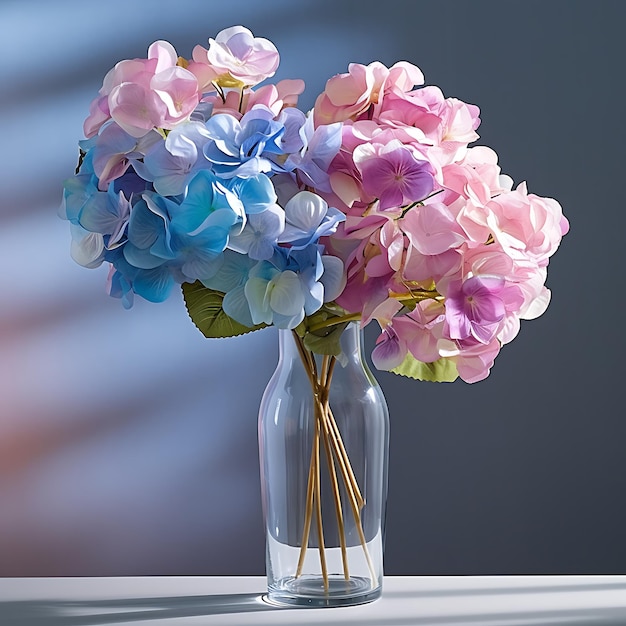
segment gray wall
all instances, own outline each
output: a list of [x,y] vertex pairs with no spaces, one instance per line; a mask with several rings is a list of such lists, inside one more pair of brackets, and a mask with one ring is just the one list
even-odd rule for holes
[[208,342],[192,327],[178,297],[162,305],[139,303],[129,313],[104,293],[105,269],[88,271],[70,261],[68,225],[55,217],[62,183],[73,171],[82,121],[106,71],[119,59],[143,55],[153,39],[169,39],[183,55],[226,26],[241,23],[275,42],[282,56],[279,78],[302,77],[308,83],[301,105],[310,106],[327,78],[353,62],[410,60],[447,94],[481,106],[480,142],[497,150],[503,170],[538,194],[559,199],[572,227],[549,267],[548,282],[554,298],[545,316],[523,324],[519,337],[502,351],[489,378],[479,384],[426,384],[378,373],[390,406],[392,431],[386,570],[388,574],[475,574],[626,573],[626,453],[626,424],[622,399],[624,282],[623,141],[625,3],[618,1],[314,1],[216,2],[180,0],[176,3],[111,0],[105,4],[73,0],[17,2],[5,0],[0,6],[0,125],[3,153],[0,175],[0,478],[0,575],[263,574],[264,550],[256,450],[256,408],[277,356],[273,330],[234,340]]

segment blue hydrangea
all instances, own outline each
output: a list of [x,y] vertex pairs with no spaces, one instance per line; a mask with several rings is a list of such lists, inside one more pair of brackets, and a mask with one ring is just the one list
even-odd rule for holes
[[280,145],[280,139],[285,129],[283,125],[273,119],[273,113],[265,107],[259,105],[251,109],[240,121],[228,114],[217,114],[210,118],[206,124],[210,140],[203,148],[204,156],[212,165],[212,169],[223,178],[231,178],[235,176],[245,178],[272,171],[274,164],[268,155],[282,155],[283,151]]
[[[87,268],[109,262],[108,292],[130,308],[135,294],[155,303],[167,299],[176,284],[198,281],[224,294],[223,310],[248,327],[261,321],[292,329],[304,316],[317,310],[341,282],[343,266],[340,260],[324,254],[319,240],[333,233],[344,216],[311,191],[301,191],[304,185],[328,187],[323,171],[340,148],[340,124],[314,130],[311,117],[290,106],[276,115],[265,105],[256,105],[240,118],[225,112],[213,113],[211,104],[201,103],[190,117],[167,131],[152,130],[140,139],[132,136],[113,121],[106,122],[94,137],[80,142],[81,158],[77,174],[65,183],[59,215],[70,222],[72,258]],[[289,182],[288,196],[279,202],[277,184],[286,192],[285,180]]]

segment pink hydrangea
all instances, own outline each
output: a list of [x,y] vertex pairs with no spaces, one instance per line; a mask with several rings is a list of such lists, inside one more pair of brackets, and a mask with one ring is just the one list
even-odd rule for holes
[[[416,72],[394,73],[377,62],[366,66],[351,64],[349,72],[331,78],[315,103],[315,124],[343,121],[342,148],[329,167],[332,192],[324,196],[347,215],[328,245],[344,260],[348,282],[337,302],[348,311],[360,313],[364,324],[375,318],[383,330],[373,355],[376,366],[393,370],[409,354],[423,362],[452,359],[461,378],[471,383],[486,377],[501,346],[516,337],[521,321],[542,314],[551,296],[545,285],[545,266],[569,227],[557,201],[528,194],[524,184],[512,190],[512,179],[502,174],[495,151],[483,146],[472,147],[480,121],[478,107],[453,98],[445,98],[437,87],[413,88],[418,82]],[[437,315],[425,318],[425,312],[437,310]]]
[[372,353],[372,361],[377,368],[383,370],[390,370],[399,366],[404,360],[408,353],[418,360],[425,363],[432,363],[440,358],[438,347],[438,342],[443,321],[443,305],[435,300],[420,302],[414,310],[405,315],[396,317],[386,326],[377,340],[376,345]]
[[521,184],[513,191],[501,194],[490,200],[487,206],[489,212],[487,223],[494,238],[508,253],[515,257],[521,253],[534,259],[540,264],[546,264],[549,258],[556,250],[562,238],[569,230],[569,223],[563,214],[561,206],[556,200],[549,198],[542,198],[533,194],[528,194],[525,184]]
[[385,90],[402,92],[410,90],[413,86],[423,84],[424,78],[421,70],[412,64],[405,62],[400,62],[389,68],[376,61],[366,66],[355,63],[349,64],[347,73],[338,74],[328,80],[324,92],[317,98],[314,109],[315,125],[344,121],[355,117],[368,110],[369,107],[382,101]]
[[439,342],[439,352],[443,358],[453,360],[460,378],[468,383],[473,383],[478,382],[487,378],[501,347],[500,342],[494,338],[490,343],[484,344],[477,341],[468,340],[464,342],[447,342],[443,340]]
[[193,64],[190,69],[198,76],[203,88],[207,87],[209,83],[215,80],[224,87],[248,87],[257,85],[264,80],[273,76],[279,64],[279,54],[274,44],[265,38],[255,37],[250,30],[242,26],[235,26],[223,30],[213,39],[209,39],[209,46],[208,50],[199,45],[195,47],[193,53]]
[[90,114],[83,125],[86,137],[94,136],[105,122],[112,119],[125,131],[133,137],[140,138],[156,128],[171,129],[177,124],[188,119],[200,100],[197,80],[193,73],[178,65],[178,57],[172,45],[164,41],[158,41],[149,46],[147,59],[122,60],[106,75],[98,96],[90,107]]

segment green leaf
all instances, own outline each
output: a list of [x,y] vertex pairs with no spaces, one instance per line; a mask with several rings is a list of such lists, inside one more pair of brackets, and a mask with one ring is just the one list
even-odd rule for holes
[[424,363],[415,359],[409,352],[403,362],[397,367],[391,370],[393,373],[404,376],[423,381],[438,382],[452,382],[458,378],[458,374],[455,362],[448,358],[443,358],[431,363]]
[[341,347],[340,342],[342,334],[348,323],[344,322],[313,332],[308,332],[304,335],[303,340],[305,348],[314,353],[319,354],[325,354],[335,356],[341,355]]
[[307,332],[306,325],[305,321],[302,321],[294,330],[299,337],[303,338]]
[[189,316],[199,330],[208,338],[218,338],[239,336],[266,327],[263,323],[252,327],[248,327],[234,320],[224,312],[222,306],[224,294],[206,287],[201,282],[197,281],[193,283],[183,283],[182,288],[183,295]]
[[347,311],[335,303],[333,302],[327,302],[322,306],[321,311],[325,311],[332,315],[340,317],[341,316],[345,316],[347,313]]

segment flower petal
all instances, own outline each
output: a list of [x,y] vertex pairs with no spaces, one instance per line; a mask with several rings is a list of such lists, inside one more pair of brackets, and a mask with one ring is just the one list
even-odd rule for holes
[[297,274],[292,271],[288,270],[283,272],[272,281],[270,300],[270,305],[272,310],[282,315],[292,316],[297,314],[304,307],[305,299],[300,284],[300,280]]

